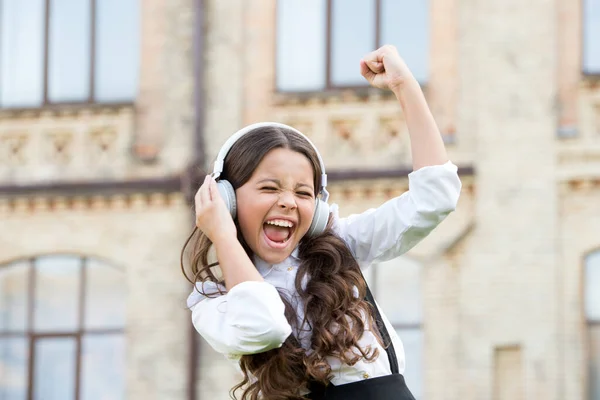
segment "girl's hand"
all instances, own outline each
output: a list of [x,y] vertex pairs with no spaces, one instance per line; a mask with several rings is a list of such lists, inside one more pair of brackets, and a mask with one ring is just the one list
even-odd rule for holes
[[237,230],[231,215],[224,202],[218,190],[216,181],[212,177],[207,175],[204,181],[195,196],[196,226],[214,243],[223,240],[237,240]]
[[404,61],[400,56],[396,48],[391,45],[385,45],[365,56],[360,62],[360,67],[361,73],[372,86],[382,89],[388,89],[396,93],[401,89],[408,80],[414,80],[413,75]]

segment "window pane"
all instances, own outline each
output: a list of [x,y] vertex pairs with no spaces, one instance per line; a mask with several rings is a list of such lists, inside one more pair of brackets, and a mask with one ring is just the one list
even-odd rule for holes
[[34,329],[38,331],[72,331],[78,329],[79,292],[80,288],[80,271],[81,259],[77,257],[65,256],[50,256],[37,259],[36,264],[34,320]]
[[125,398],[125,341],[123,335],[90,335],[83,338],[82,346],[82,373],[81,400],[116,400]]
[[584,30],[583,34],[584,34],[583,42],[584,46],[583,53],[583,69],[585,73],[596,74],[600,74],[600,0],[584,0],[583,18]]
[[332,84],[336,86],[350,86],[367,84],[365,80],[360,73],[360,59],[366,54],[376,49],[375,34],[375,0],[332,0],[331,63],[331,76]]
[[24,338],[0,338],[0,399],[5,400],[26,400],[28,379],[27,373],[28,357],[28,341]]
[[393,324],[420,324],[422,320],[421,281],[421,269],[419,264],[407,258],[398,258],[372,267],[378,269],[375,273],[377,278],[377,293],[373,293],[377,301]]
[[88,260],[86,263],[86,286],[85,295],[86,301],[84,319],[84,325],[86,329],[100,328],[102,329],[119,328],[123,328],[125,324],[125,306],[124,308],[126,294],[125,275],[121,270],[96,260]]
[[24,332],[27,327],[28,294],[29,265],[28,261],[8,265],[0,268],[0,332]]
[[429,13],[427,0],[382,0],[380,18],[381,22],[380,31],[381,45],[390,44],[396,46],[400,54],[408,65],[416,79],[421,83],[425,83],[429,76]]
[[600,324],[590,327],[589,343],[590,345],[589,354],[589,385],[590,399],[600,399]]
[[54,102],[65,101],[82,101],[88,99],[90,82],[90,32],[91,26],[90,1],[74,0],[52,0],[50,10],[49,43],[49,73],[48,92],[49,100]]
[[140,35],[139,12],[139,0],[104,0],[97,1],[96,22],[95,93],[96,101],[104,102],[113,101],[131,101],[135,99],[138,87]]
[[600,288],[600,251],[590,254],[585,261],[585,313],[588,320],[600,321],[600,290],[597,289]]
[[402,342],[404,347],[406,363],[406,369],[404,375],[408,387],[416,399],[421,399],[423,396],[423,373],[424,369],[423,364],[423,332],[419,329],[397,329],[396,331]]
[[279,0],[277,4],[277,89],[283,91],[303,91],[320,90],[325,87],[326,73],[326,0]]
[[18,1],[6,1],[0,2],[0,107],[19,107],[38,106],[43,102],[43,75],[44,65],[43,61],[45,0],[20,0]]
[[35,344],[35,350],[34,385],[33,392],[35,400],[66,400],[73,399],[75,390],[76,356],[76,340],[72,337],[65,338],[52,338],[38,339]]

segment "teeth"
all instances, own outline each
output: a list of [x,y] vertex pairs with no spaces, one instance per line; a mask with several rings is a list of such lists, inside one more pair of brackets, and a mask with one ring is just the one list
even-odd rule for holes
[[265,222],[268,224],[282,227],[286,227],[291,228],[293,225],[293,223],[289,221],[283,220],[272,220]]

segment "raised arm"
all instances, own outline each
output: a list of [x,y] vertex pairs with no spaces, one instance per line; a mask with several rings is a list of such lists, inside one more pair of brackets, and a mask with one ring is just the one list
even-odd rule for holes
[[361,74],[375,87],[392,90],[403,109],[410,137],[413,166],[414,171],[426,166],[441,165],[448,161],[445,147],[435,121],[431,113],[419,84],[407,66],[393,46],[387,45],[367,55],[360,61]]
[[393,46],[384,46],[362,58],[360,65],[362,75],[375,87],[392,90],[404,112],[410,136],[413,165],[413,171],[409,176],[409,190],[400,196],[390,200],[376,209],[370,209],[363,213],[339,220],[337,226],[338,232],[348,245],[361,265],[366,266],[375,261],[382,261],[394,258],[406,252],[424,238],[455,209],[461,189],[461,183],[457,173],[457,167],[449,161],[441,136],[418,83]]

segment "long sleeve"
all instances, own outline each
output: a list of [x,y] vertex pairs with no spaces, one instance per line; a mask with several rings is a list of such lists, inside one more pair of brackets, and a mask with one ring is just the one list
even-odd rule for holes
[[412,172],[408,175],[409,183],[409,190],[401,195],[386,202],[377,208],[370,209],[362,213],[339,219],[334,227],[339,235],[348,245],[363,268],[376,261],[383,261],[395,258],[410,250],[442,222],[449,213],[455,210],[461,189],[461,183],[457,173],[457,167],[450,162],[443,165],[433,166],[428,166]]
[[[200,296],[198,292],[192,293],[188,299],[188,305],[192,311],[192,321],[195,328],[200,334],[216,351],[228,356],[235,356],[259,353],[280,347],[291,333],[291,328],[284,314],[284,305],[275,287],[268,282],[260,282],[249,281],[238,284],[226,294],[215,297],[208,297]],[[216,283],[208,286],[215,286],[210,289],[205,282],[203,290],[206,293],[216,292]]]

